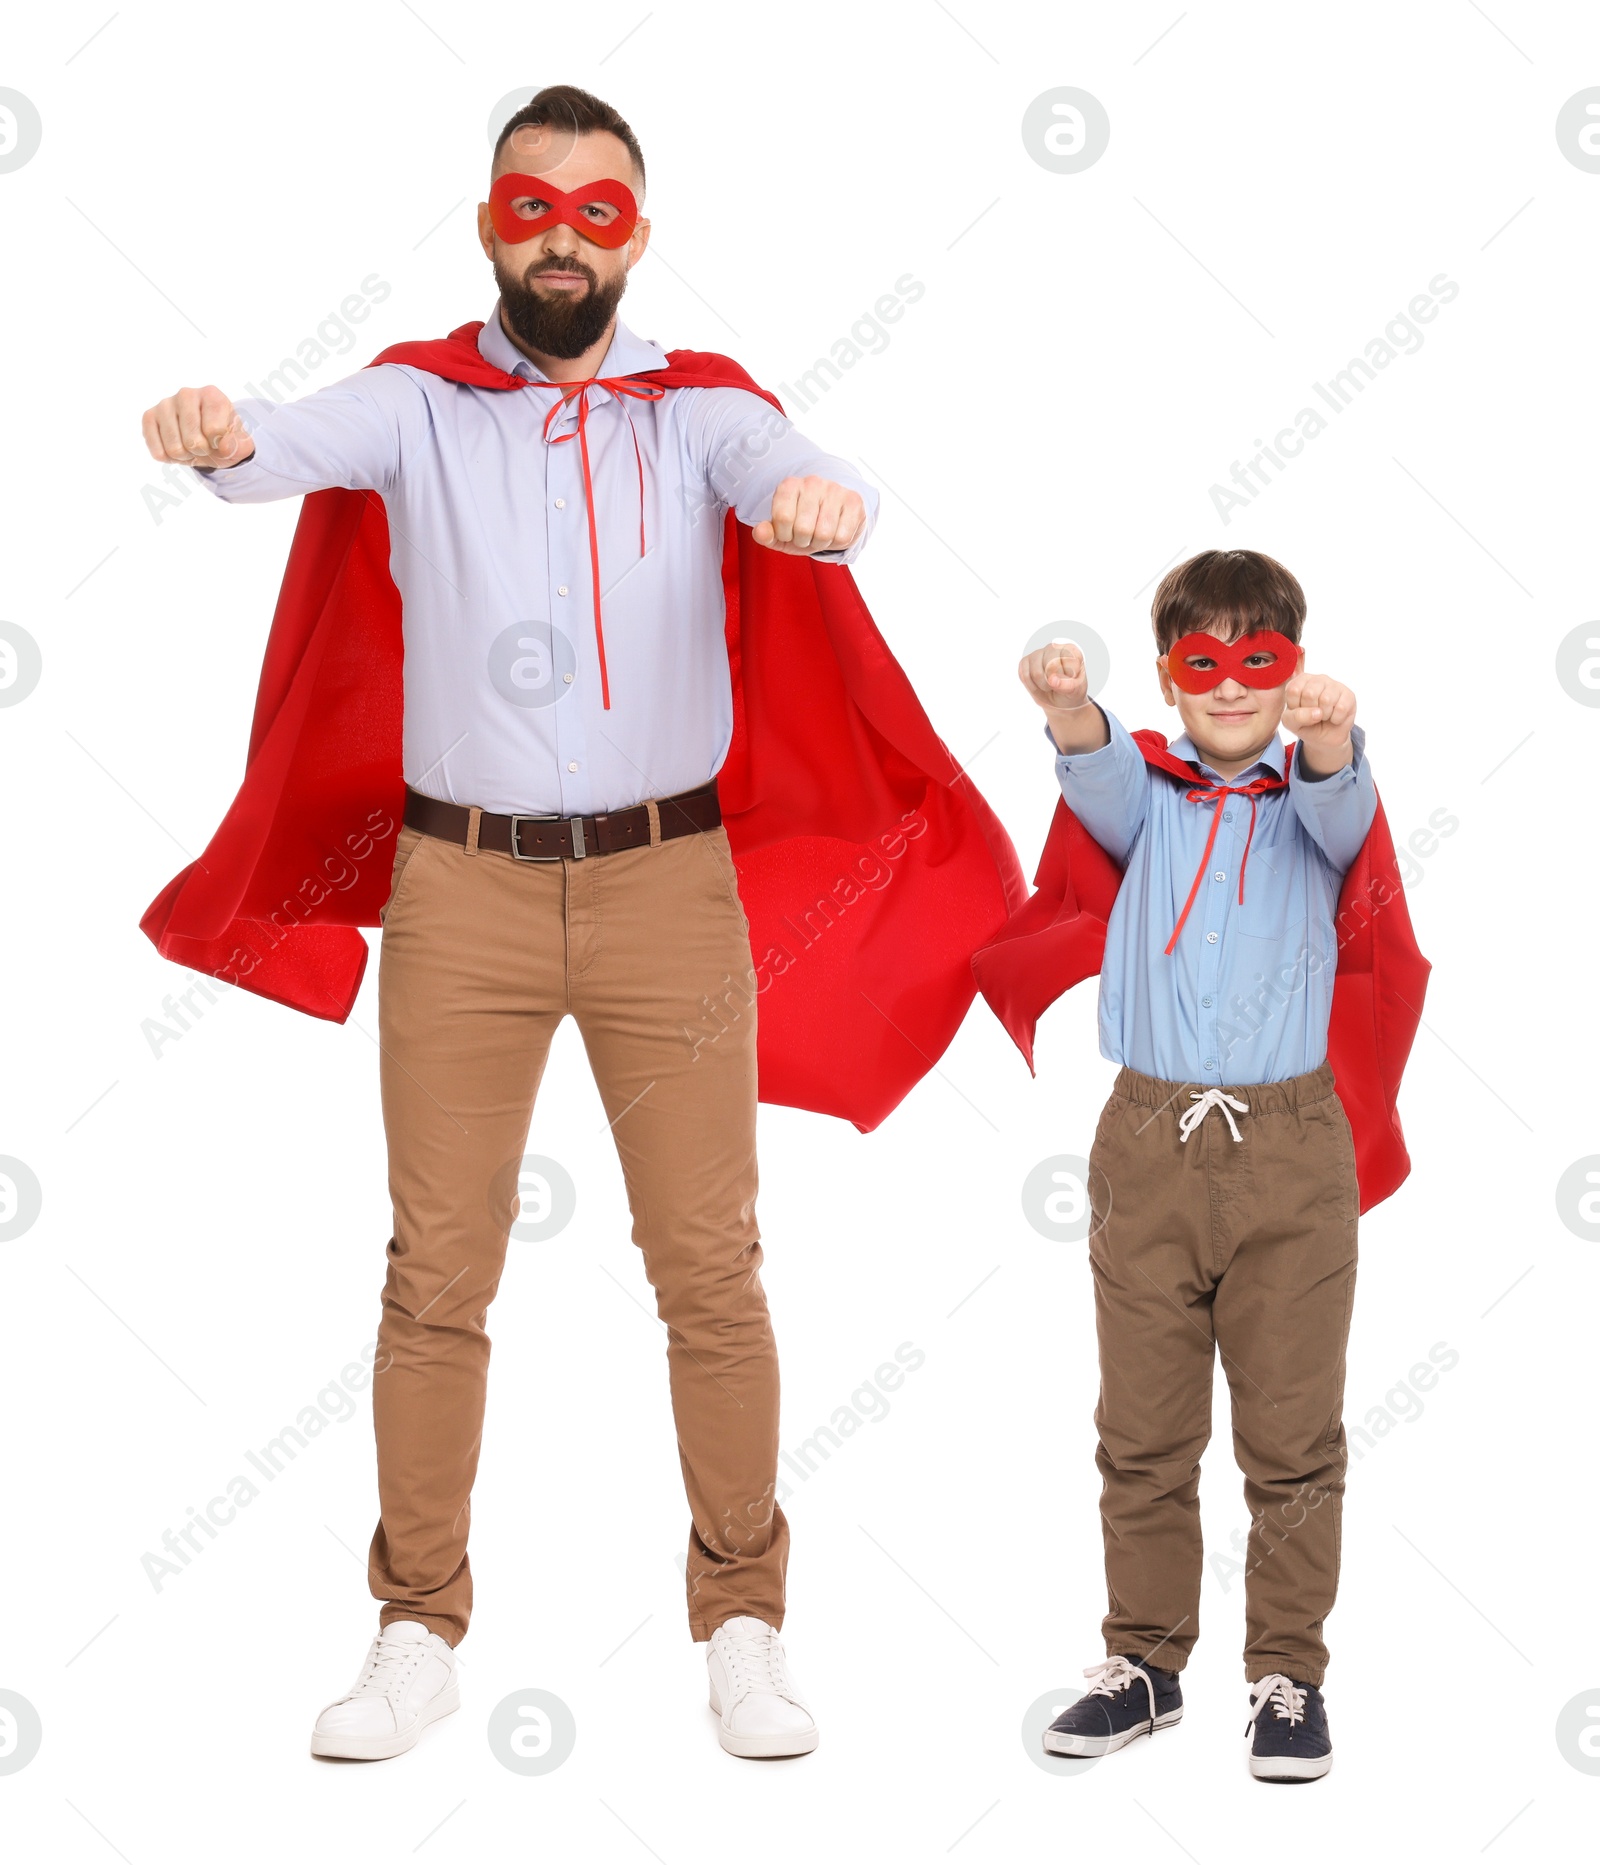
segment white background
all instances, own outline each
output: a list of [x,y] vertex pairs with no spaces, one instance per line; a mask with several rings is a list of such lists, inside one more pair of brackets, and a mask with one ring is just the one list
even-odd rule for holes
[[[1600,17],[1581,5],[870,5],[851,8],[131,5],[40,8],[12,26],[0,81],[34,100],[43,148],[0,182],[7,373],[0,614],[40,642],[43,681],[0,720],[7,914],[0,1149],[38,1174],[43,1215],[0,1251],[7,1516],[0,1682],[38,1710],[44,1746],[0,1787],[10,1857],[138,1864],[180,1856],[500,1856],[1004,1859],[1129,1847],[1141,1858],[1543,1857],[1594,1829],[1600,1785],[1558,1751],[1557,1713],[1600,1682],[1592,1581],[1595,1247],[1559,1220],[1557,1178],[1593,1150],[1593,711],[1561,689],[1556,649],[1593,611],[1595,176],[1562,158],[1555,113],[1600,76]],[[780,1108],[762,1112],[764,1274],[784,1356],[784,1446],[797,1447],[908,1341],[927,1361],[793,1496],[788,1652],[824,1730],[814,1757],[760,1767],[720,1752],[682,1606],[683,1505],[662,1350],[598,1101],[570,1025],[559,1038],[529,1143],[574,1175],[579,1213],[555,1242],[517,1246],[490,1324],[496,1348],[473,1543],[479,1608],[463,1655],[464,1707],[400,1761],[358,1768],[308,1758],[311,1718],[351,1678],[374,1625],[363,1562],[376,1511],[368,1411],[333,1426],[159,1592],[140,1565],[372,1340],[388,1225],[374,1042],[376,968],[344,1028],[230,992],[156,1058],[142,1026],[183,981],[136,929],[143,906],[209,836],[234,791],[294,505],[230,511],[195,492],[153,517],[139,412],[181,384],[257,382],[374,272],[393,292],[310,387],[488,311],[494,287],[472,232],[498,100],[550,80],[585,84],[622,108],[645,147],[655,242],[622,307],[640,335],[732,353],[763,383],[791,382],[907,272],[927,293],[799,423],[885,488],[859,584],[940,730],[1007,821],[1030,871],[1055,797],[1049,758],[1013,670],[1026,637],[1063,618],[1089,623],[1113,650],[1106,700],[1129,724],[1162,723],[1147,620],[1152,580],[1174,558],[1217,543],[1268,549],[1306,585],[1310,663],[1352,684],[1397,842],[1443,809],[1460,824],[1419,866],[1410,906],[1435,974],[1402,1100],[1415,1173],[1363,1226],[1346,1417],[1357,1425],[1442,1341],[1460,1356],[1413,1416],[1352,1464],[1328,1693],[1338,1761],[1325,1783],[1289,1799],[1245,1773],[1241,1586],[1209,1562],[1183,1727],[1069,1779],[1035,1766],[1020,1723],[1041,1694],[1069,1695],[1101,1647],[1091,1294],[1084,1248],[1039,1237],[1018,1194],[1039,1159],[1086,1150],[1108,1082],[1086,987],[1047,1017],[1036,1081],[980,1006],[934,1073],[874,1135]],[[1223,526],[1208,494],[1441,272],[1460,294],[1271,487]],[[1029,101],[1060,84],[1098,96],[1113,126],[1105,158],[1072,176],[1031,160],[1019,127]],[[572,1706],[577,1750],[547,1777],[510,1773],[485,1741],[490,1709],[530,1685]],[[1246,1520],[1221,1390],[1202,1492],[1211,1554]]]

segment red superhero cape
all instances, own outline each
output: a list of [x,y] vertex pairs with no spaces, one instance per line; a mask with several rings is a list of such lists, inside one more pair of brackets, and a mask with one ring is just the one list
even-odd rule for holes
[[[1328,1057],[1353,1134],[1362,1212],[1396,1191],[1411,1169],[1396,1108],[1400,1080],[1420,1019],[1430,965],[1418,950],[1381,801],[1365,843],[1343,880],[1336,916],[1338,953],[1328,1036]],[[1035,877],[1035,892],[993,941],[973,956],[974,972],[985,997],[1032,1067],[1037,1017],[1071,986],[1100,971],[1108,921],[1123,872],[1062,801],[1058,804]],[[1143,731],[1132,734],[1148,764],[1193,786],[1196,770],[1170,752],[1160,732]]]
[[[975,994],[970,958],[1027,896],[1011,840],[935,732],[868,612],[848,569],[764,550],[727,514],[723,574],[734,703],[733,739],[718,785],[751,936],[754,975],[710,1000],[701,1033],[711,1040],[752,995],[757,1003],[761,1099],[846,1117],[865,1132],[882,1120],[946,1049]],[[369,952],[358,926],[376,925],[389,889],[393,842],[403,807],[401,600],[389,572],[388,516],[378,496],[334,487],[305,497],[267,644],[242,787],[201,858],[172,879],[140,921],[164,956],[310,1014],[343,1022],[354,1002]],[[515,392],[526,385],[482,358],[473,322],[436,341],[395,346],[374,359],[422,368],[452,381]],[[782,407],[726,356],[676,350],[646,384],[743,387]]]

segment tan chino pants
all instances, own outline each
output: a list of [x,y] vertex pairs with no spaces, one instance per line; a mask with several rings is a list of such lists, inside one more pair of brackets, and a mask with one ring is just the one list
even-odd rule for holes
[[381,945],[379,996],[382,1095],[394,1216],[373,1390],[381,1517],[370,1548],[369,1579],[383,1622],[417,1619],[455,1645],[466,1632],[473,1598],[467,1544],[490,1349],[485,1316],[501,1276],[532,1108],[555,1028],[568,1013],[577,1021],[616,1142],[645,1269],[667,1330],[670,1387],[691,1519],[686,1583],[691,1634],[703,1640],[728,1616],[745,1612],[782,1625],[788,1527],[775,1499],[779,1391],[776,1350],[758,1269],[755,1008],[749,1007],[709,1041],[704,1003],[749,975],[748,931],[722,829],[611,854],[533,864],[404,829],[399,835]]

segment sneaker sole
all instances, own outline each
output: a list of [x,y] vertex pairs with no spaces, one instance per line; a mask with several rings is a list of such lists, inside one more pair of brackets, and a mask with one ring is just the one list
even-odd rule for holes
[[1260,1781],[1293,1784],[1321,1778],[1331,1770],[1332,1754],[1302,1759],[1290,1757],[1259,1757],[1250,1752],[1247,1739],[1247,1753],[1251,1775]]
[[721,1719],[721,1704],[713,1687],[709,1696],[710,1707],[719,1717],[718,1734],[720,1744],[725,1751],[739,1758],[762,1759],[786,1758],[812,1753],[819,1745],[820,1733],[814,1724],[809,1732],[789,1732],[771,1735],[742,1735],[728,1729]]
[[389,1736],[364,1737],[334,1733],[320,1734],[314,1731],[311,1743],[311,1753],[317,1757],[368,1761],[390,1759],[414,1747],[426,1726],[459,1709],[459,1684],[454,1680],[419,1711],[417,1720],[407,1731]]
[[1043,1743],[1045,1752],[1070,1758],[1096,1758],[1118,1751],[1140,1737],[1174,1726],[1182,1720],[1183,1710],[1181,1705],[1176,1709],[1156,1718],[1153,1724],[1146,1722],[1109,1737],[1085,1737],[1047,1729],[1044,1734]]

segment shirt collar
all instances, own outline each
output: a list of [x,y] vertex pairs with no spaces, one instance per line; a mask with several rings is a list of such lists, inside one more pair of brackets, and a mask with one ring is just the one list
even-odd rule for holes
[[[601,376],[624,376],[667,367],[666,353],[658,343],[635,336],[619,319],[614,326],[612,340],[601,364],[595,373]],[[514,345],[506,334],[500,319],[500,301],[498,297],[479,334],[478,347],[481,355],[494,366],[530,380],[542,381],[550,379]]]
[[1221,783],[1236,785],[1247,783],[1258,773],[1265,773],[1275,778],[1282,778],[1285,773],[1285,742],[1280,732],[1275,731],[1272,741],[1255,764],[1232,778],[1224,779],[1202,759],[1188,734],[1183,734],[1169,742],[1169,751],[1180,760],[1197,763],[1203,773]]

